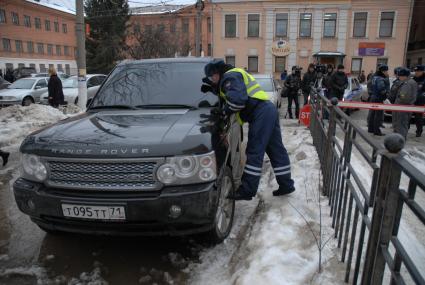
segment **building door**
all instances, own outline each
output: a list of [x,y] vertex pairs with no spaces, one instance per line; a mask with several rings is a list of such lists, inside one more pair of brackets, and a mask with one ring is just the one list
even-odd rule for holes
[[337,63],[336,57],[320,57],[319,62],[319,63],[324,64],[326,65],[331,64],[335,67]]

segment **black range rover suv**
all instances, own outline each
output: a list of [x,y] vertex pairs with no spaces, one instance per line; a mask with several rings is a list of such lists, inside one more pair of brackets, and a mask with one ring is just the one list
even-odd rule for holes
[[39,227],[48,232],[70,232],[94,234],[122,234],[131,235],[188,234],[206,232],[211,241],[220,242],[226,238],[232,227],[235,202],[225,198],[239,183],[242,171],[241,144],[241,129],[234,117],[220,123],[205,119],[213,108],[219,106],[219,98],[211,93],[204,94],[200,92],[200,87],[203,69],[209,58],[176,58],[123,62],[114,69],[101,87],[85,113],[59,122],[29,135],[23,142],[20,149],[22,156],[22,176],[13,184],[15,199],[20,210],[29,216]]

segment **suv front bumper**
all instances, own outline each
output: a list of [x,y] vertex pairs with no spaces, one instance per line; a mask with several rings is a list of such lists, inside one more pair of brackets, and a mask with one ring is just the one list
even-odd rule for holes
[[[47,188],[44,184],[33,182],[20,178],[13,185],[15,199],[20,210],[29,216],[36,224],[47,230],[91,234],[116,235],[174,235],[189,234],[208,231],[213,225],[218,199],[218,192],[214,182],[192,185],[165,187],[160,191],[147,193],[137,192],[107,192],[59,189]],[[124,206],[126,214],[126,221],[110,221],[69,218],[64,216],[61,208],[62,203],[73,204],[107,206]],[[174,219],[170,214],[170,207],[177,204],[181,209],[181,215]]]

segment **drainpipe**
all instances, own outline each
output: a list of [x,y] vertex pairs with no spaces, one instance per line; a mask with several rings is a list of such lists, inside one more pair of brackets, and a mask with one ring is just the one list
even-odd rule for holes
[[410,32],[411,28],[412,17],[414,5],[415,0],[411,0],[410,3],[409,19],[408,24],[407,37],[405,43],[405,48],[403,58],[403,65],[406,65],[406,57],[408,49],[408,45],[410,36]]

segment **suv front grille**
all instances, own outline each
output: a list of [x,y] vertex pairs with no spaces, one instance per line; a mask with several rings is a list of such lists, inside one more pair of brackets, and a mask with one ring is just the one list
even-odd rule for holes
[[71,160],[59,159],[55,160],[47,159],[47,163],[49,171],[49,177],[47,181],[47,185],[52,187],[97,190],[154,190],[158,188],[159,184],[155,178],[155,171],[159,164],[160,160],[132,160],[128,161],[122,160],[104,160],[106,161],[85,159],[80,161],[75,159]]

